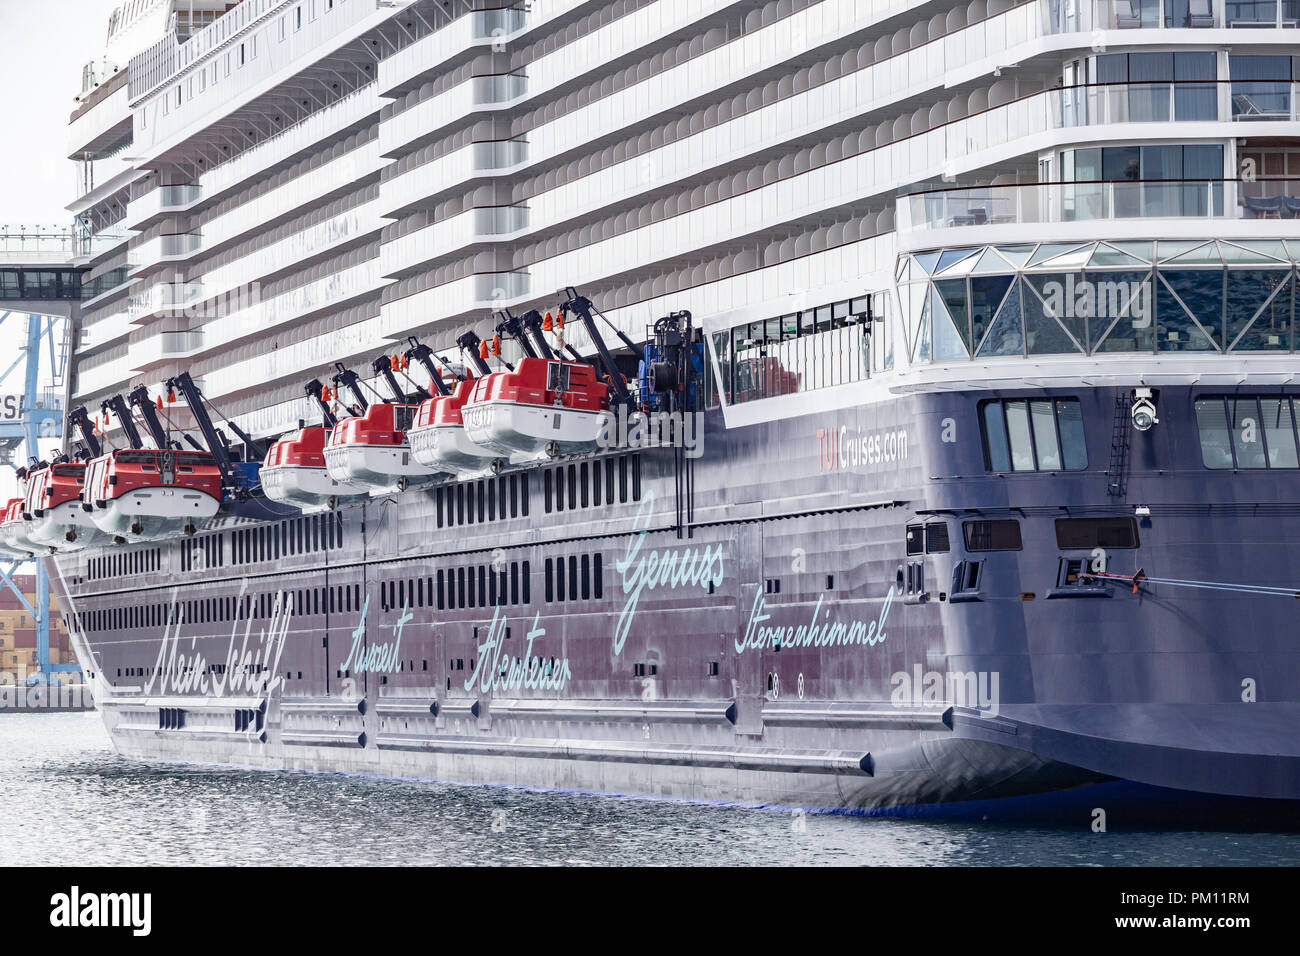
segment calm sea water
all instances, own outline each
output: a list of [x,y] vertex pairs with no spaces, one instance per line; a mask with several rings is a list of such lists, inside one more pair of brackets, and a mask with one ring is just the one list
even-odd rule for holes
[[1300,834],[1194,832],[1093,832],[1083,828],[1020,827],[831,816],[808,816],[657,801],[391,781],[327,774],[256,772],[136,763],[115,755],[97,714],[0,715],[0,865],[370,864],[729,865],[837,864],[864,865],[1211,865],[1300,863]]

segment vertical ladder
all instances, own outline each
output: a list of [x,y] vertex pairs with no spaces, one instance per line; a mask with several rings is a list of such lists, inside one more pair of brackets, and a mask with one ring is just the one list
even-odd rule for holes
[[1122,392],[1116,398],[1110,460],[1107,472],[1108,478],[1108,496],[1122,498],[1126,496],[1128,463],[1130,446],[1130,397]]

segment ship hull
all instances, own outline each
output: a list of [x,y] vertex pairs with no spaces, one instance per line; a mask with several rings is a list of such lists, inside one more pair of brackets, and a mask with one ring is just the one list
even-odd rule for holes
[[[1294,598],[1123,581],[1079,585],[1061,580],[1066,563],[1091,554],[1056,538],[1062,501],[1071,515],[1151,513],[1132,549],[1111,551],[1109,568],[1161,579],[1288,585],[1287,553],[1300,529],[1300,505],[1246,476],[1134,464],[1125,503],[1110,500],[1103,456],[1077,476],[982,477],[981,451],[931,440],[928,421],[972,421],[980,395],[921,396],[724,430],[711,412],[695,477],[691,528],[681,527],[681,459],[665,448],[522,467],[272,525],[226,565],[186,574],[164,548],[161,572],[127,586],[86,567],[93,551],[48,559],[116,747],[132,757],[875,813],[1022,799],[1125,780],[1144,787],[1286,806],[1300,800],[1300,746],[1290,729],[1300,715],[1300,653],[1292,640]],[[1023,539],[1016,550],[971,551],[963,521],[1015,515]],[[1090,448],[1106,447],[1116,395],[1102,388],[1082,398]],[[1168,388],[1160,399],[1172,416],[1153,451],[1186,449],[1187,436],[1172,414],[1193,398]],[[907,541],[915,523],[946,521],[942,546],[916,554]],[[961,590],[969,562],[979,560],[978,590]],[[1268,515],[1249,501],[1273,496]]]

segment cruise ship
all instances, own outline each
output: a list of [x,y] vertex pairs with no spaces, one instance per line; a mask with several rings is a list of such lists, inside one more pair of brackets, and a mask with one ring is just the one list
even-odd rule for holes
[[113,14],[106,54],[86,68],[69,129],[80,194],[68,207],[86,238],[63,457],[38,465],[0,523],[0,545],[44,557],[116,749],[134,759],[334,772],[869,814],[979,813],[1068,805],[1087,822],[1099,808],[1229,805],[1294,817],[1300,795],[1300,708],[1297,262],[1300,258],[1300,2],[1277,0],[128,0]]

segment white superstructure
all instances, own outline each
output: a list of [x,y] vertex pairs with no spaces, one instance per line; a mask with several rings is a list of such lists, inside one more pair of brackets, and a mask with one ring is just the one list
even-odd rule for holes
[[[1296,0],[974,0],[964,3],[905,0],[548,0],[514,7],[457,0],[249,0],[194,5],[218,18],[181,24],[170,10],[164,35],[136,45],[124,79],[112,78],[84,100],[72,122],[70,154],[79,161],[84,192],[70,207],[88,231],[111,238],[94,252],[70,401],[96,409],[103,396],[190,369],[215,405],[259,438],[285,433],[314,415],[301,383],[337,360],[353,365],[416,335],[452,353],[456,334],[500,309],[548,303],[560,287],[578,286],[637,338],[654,317],[688,306],[706,325],[731,420],[745,420],[748,401],[808,391],[781,414],[814,408],[836,388],[888,372],[896,389],[1135,369],[1184,377],[1188,352],[1234,380],[1290,368],[1300,186]],[[1116,315],[1074,316],[1050,284],[1139,283],[1153,308],[1143,319],[1137,294],[1115,300]],[[740,382],[739,373],[756,353],[782,371]]]

